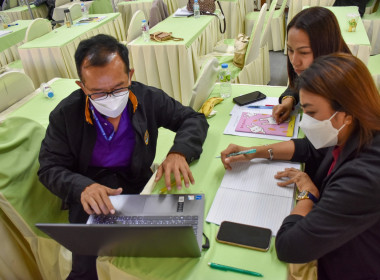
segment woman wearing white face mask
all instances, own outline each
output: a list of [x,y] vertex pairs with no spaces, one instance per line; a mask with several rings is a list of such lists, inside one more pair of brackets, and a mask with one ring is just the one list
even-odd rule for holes
[[[243,147],[231,145],[221,154],[224,167],[230,170],[232,161],[250,160],[254,157],[297,161],[306,163],[305,173],[294,169],[287,169],[277,173],[276,178],[289,178],[277,185],[284,186],[290,183],[295,183],[298,189],[297,204],[290,215],[284,221],[277,235],[276,242],[277,255],[280,260],[291,263],[306,263],[314,260],[318,260],[318,279],[380,279],[380,102],[380,98],[371,76],[366,67],[358,58],[345,54],[334,54],[316,59],[314,63],[300,75],[299,83],[300,95],[300,103],[304,111],[301,126],[307,138],[288,141],[267,146],[253,147]],[[226,158],[227,154],[244,150],[256,147],[256,154],[242,155]]]

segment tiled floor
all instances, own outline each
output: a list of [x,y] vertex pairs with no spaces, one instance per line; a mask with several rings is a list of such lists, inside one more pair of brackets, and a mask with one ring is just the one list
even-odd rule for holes
[[270,63],[271,79],[268,85],[286,86],[288,78],[287,73],[287,57],[282,50],[277,52],[270,51]]

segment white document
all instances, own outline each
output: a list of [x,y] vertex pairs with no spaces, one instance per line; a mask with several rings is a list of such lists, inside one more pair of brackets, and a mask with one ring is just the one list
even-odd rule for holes
[[289,215],[293,207],[294,199],[294,185],[285,187],[281,187],[277,186],[278,180],[273,177],[276,173],[290,167],[299,168],[301,164],[297,163],[275,161],[270,161],[266,159],[255,159],[250,162],[243,162],[232,164],[232,170],[227,170],[215,197],[207,217],[206,221],[220,225],[222,221],[229,221],[263,227],[271,229],[274,236],[276,235],[285,217]]
[[186,6],[182,8],[178,8],[174,14],[173,13],[173,17],[186,17],[194,14],[193,13],[193,12],[187,10],[187,7]]
[[13,32],[12,30],[0,30],[0,37],[1,37]]

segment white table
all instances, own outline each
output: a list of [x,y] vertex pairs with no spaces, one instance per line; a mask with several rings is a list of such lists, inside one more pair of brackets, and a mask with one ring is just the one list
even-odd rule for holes
[[172,32],[174,37],[184,38],[184,40],[176,42],[172,41],[166,41],[161,43],[152,41],[146,42],[140,37],[128,44],[132,66],[135,70],[135,76],[136,80],[145,84],[163,89],[168,94],[183,104],[188,104],[190,100],[192,88],[200,71],[201,66],[198,61],[198,57],[210,53],[220,37],[219,28],[219,22],[217,18],[213,16],[202,16],[198,19],[192,18],[177,18],[169,17],[152,28],[149,32],[161,31]]
[[36,87],[42,83],[50,80],[55,77],[70,78],[78,78],[75,64],[74,55],[80,41],[101,33],[110,35],[116,38],[120,41],[126,40],[124,27],[119,13],[108,13],[110,14],[92,15],[93,16],[106,16],[106,18],[98,22],[92,22],[88,24],[76,26],[74,25],[69,29],[65,25],[46,34],[19,47],[19,52],[25,73],[32,79]]
[[[7,14],[12,22],[18,20],[25,20],[32,19],[28,8],[25,4],[25,6],[18,6],[14,8],[3,11]],[[32,12],[34,18],[46,18],[48,14],[48,10],[47,6],[44,4],[42,5],[37,7],[33,5],[30,5]]]
[[32,20],[20,20],[11,23],[17,25],[9,27],[3,31],[13,31],[10,33],[0,37],[0,67],[4,66],[12,62],[20,59],[18,51],[18,47],[22,44],[25,37],[26,30],[31,21]]
[[326,7],[334,13],[338,20],[341,31],[343,38],[350,49],[353,55],[358,57],[360,59],[367,65],[371,50],[371,45],[369,39],[362,21],[360,17],[358,17],[358,21],[356,29],[356,32],[348,32],[348,24],[346,15],[349,14],[358,13],[358,9],[355,5],[350,7]]

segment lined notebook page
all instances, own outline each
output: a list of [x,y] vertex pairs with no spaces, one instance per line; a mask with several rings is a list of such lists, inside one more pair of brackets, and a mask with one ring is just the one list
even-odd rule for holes
[[299,168],[299,163],[282,162],[259,159],[244,163],[237,163],[232,166],[232,170],[227,170],[215,197],[207,217],[205,221],[219,224],[223,221],[229,221],[263,227],[270,228],[273,235],[276,235],[285,217],[289,215],[293,205],[294,186],[280,187],[276,185],[278,181],[273,177],[276,173],[290,167]]

